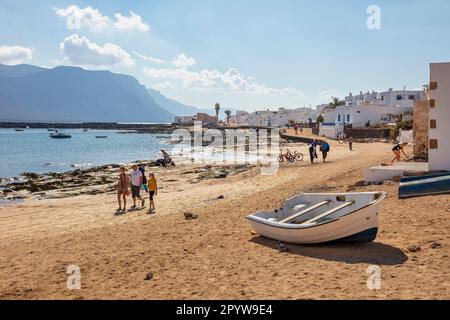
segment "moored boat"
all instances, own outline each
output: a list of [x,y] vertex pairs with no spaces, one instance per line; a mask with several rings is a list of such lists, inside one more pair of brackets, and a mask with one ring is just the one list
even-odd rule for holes
[[272,239],[295,244],[313,244],[337,241],[354,242],[370,242],[376,239],[378,228],[378,213],[382,201],[388,195],[384,192],[363,192],[359,193],[303,193],[286,200],[281,209],[270,212],[263,211],[252,214],[247,217],[254,231],[260,235]]
[[109,136],[96,136],[97,139],[104,139],[108,137]]
[[71,138],[71,135],[67,134],[64,133],[59,131],[55,131],[55,132],[50,133],[50,137],[56,139],[64,139]]

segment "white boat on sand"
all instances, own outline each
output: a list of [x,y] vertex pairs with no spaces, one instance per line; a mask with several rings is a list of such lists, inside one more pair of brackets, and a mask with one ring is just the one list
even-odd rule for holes
[[378,228],[378,213],[381,203],[388,195],[384,192],[363,192],[359,193],[303,193],[286,200],[281,209],[270,212],[263,211],[252,214],[247,217],[254,231],[261,236],[272,239],[294,244],[315,244],[335,241],[358,242],[370,242],[376,239]]

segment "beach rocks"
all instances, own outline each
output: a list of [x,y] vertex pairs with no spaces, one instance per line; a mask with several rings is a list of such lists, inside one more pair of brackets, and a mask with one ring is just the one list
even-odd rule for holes
[[24,172],[20,175],[23,176],[30,180],[36,180],[41,178],[43,177],[35,173],[29,172]]
[[154,276],[152,272],[149,272],[144,279],[144,281],[148,281],[152,280]]
[[221,195],[217,197],[216,200],[222,200],[226,197],[223,195]]
[[185,211],[184,216],[186,220],[190,220],[197,219],[198,217],[198,215],[196,214],[194,214],[190,212],[186,212]]
[[421,247],[420,246],[416,244],[413,244],[407,247],[407,249],[408,251],[413,253],[417,252],[421,250]]
[[435,242],[434,242],[429,246],[433,249],[441,249],[443,247],[441,243]]

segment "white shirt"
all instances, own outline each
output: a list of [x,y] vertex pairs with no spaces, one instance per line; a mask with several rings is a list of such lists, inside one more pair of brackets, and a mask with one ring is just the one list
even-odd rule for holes
[[135,171],[132,171],[130,175],[131,175],[131,181],[133,186],[141,186],[141,181],[142,173],[139,169]]

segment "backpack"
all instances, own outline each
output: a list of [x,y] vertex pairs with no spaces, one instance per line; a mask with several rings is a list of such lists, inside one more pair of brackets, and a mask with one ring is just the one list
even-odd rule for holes
[[142,177],[143,181],[142,179],[143,184],[146,184],[147,183],[147,179],[145,175],[145,171],[144,167],[139,167],[139,171],[140,170],[142,174]]

